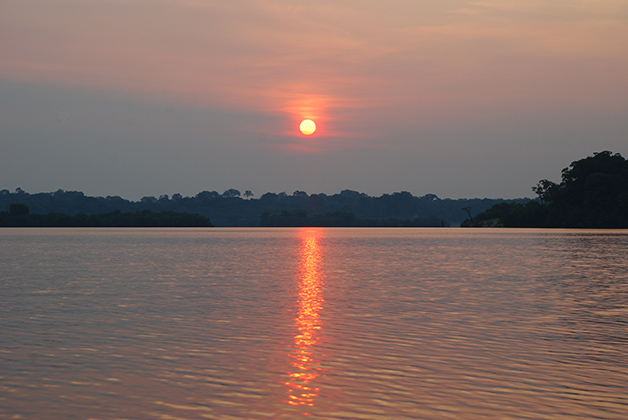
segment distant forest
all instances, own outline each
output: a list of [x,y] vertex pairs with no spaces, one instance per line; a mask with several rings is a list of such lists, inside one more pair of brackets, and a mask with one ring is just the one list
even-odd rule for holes
[[13,193],[5,189],[0,191],[0,226],[213,226],[229,227],[282,226],[330,226],[443,227],[447,226],[484,227],[597,228],[628,228],[628,161],[616,152],[604,151],[574,162],[562,171],[562,181],[557,183],[544,179],[531,189],[539,196],[536,200],[525,198],[511,200],[497,199],[441,199],[432,193],[418,197],[404,191],[375,197],[351,190],[344,190],[335,195],[314,194],[298,191],[291,193],[266,193],[257,199],[248,189],[244,194],[233,188],[220,193],[213,191],[203,191],[192,197],[185,197],[180,194],[144,197],[138,201],[131,201],[118,196],[96,197],[87,196],[81,192],[58,190],[54,192],[29,194],[18,187]]
[[23,204],[27,206],[31,215],[39,214],[94,215],[118,211],[123,213],[152,212],[172,212],[203,216],[210,219],[212,224],[219,227],[298,226],[457,226],[471,214],[478,214],[499,203],[524,204],[531,200],[526,198],[512,200],[496,199],[442,199],[433,194],[418,197],[404,191],[375,197],[352,190],[344,190],[334,195],[318,194],[308,194],[302,191],[274,193],[268,192],[257,198],[248,190],[243,193],[235,189],[229,189],[221,193],[214,191],[203,191],[192,197],[185,197],[179,194],[143,197],[140,201],[132,201],[116,196],[98,197],[86,196],[83,192],[58,190],[54,192],[29,193],[18,187],[13,193],[5,189],[0,191],[0,211],[8,212],[11,204]]
[[525,203],[498,203],[488,210],[466,220],[461,225],[465,227],[525,227],[548,228],[628,228],[628,161],[618,153],[605,151],[596,153],[592,156],[575,161],[561,171],[561,183],[555,183],[546,179],[541,180],[531,189],[537,193],[539,199]]
[[199,215],[173,212],[154,212],[147,210],[124,213],[119,210],[111,212],[87,215],[83,213],[72,215],[57,213],[31,214],[27,205],[20,203],[14,203],[9,206],[9,211],[0,211],[0,227],[214,227],[207,217]]

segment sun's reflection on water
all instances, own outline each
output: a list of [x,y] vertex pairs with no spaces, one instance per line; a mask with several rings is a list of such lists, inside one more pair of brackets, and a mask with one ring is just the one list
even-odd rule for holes
[[320,314],[324,301],[322,293],[323,275],[320,267],[322,255],[319,241],[321,234],[321,229],[305,229],[299,232],[300,244],[299,252],[298,293],[298,312],[294,320],[298,331],[295,335],[293,347],[289,355],[292,359],[291,364],[292,368],[289,374],[289,379],[285,384],[289,387],[288,404],[294,406],[312,407],[320,389],[315,385],[315,379],[321,375],[321,366],[314,347],[319,339],[321,332],[321,323]]

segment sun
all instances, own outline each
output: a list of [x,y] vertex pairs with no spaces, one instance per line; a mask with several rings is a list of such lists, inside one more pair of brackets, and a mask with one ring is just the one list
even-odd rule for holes
[[316,126],[315,122],[310,119],[304,119],[300,124],[299,128],[302,134],[306,135],[310,135],[314,133],[316,130]]

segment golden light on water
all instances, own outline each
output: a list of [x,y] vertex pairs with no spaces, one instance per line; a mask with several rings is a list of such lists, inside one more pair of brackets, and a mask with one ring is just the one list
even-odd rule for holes
[[320,266],[321,260],[321,248],[319,242],[319,229],[308,229],[301,232],[300,240],[298,281],[299,285],[298,300],[299,307],[297,315],[294,320],[297,331],[294,338],[294,346],[290,353],[292,370],[289,374],[290,378],[286,383],[289,389],[288,404],[295,406],[313,407],[315,399],[320,391],[313,381],[320,375],[320,362],[316,356],[315,346],[321,333],[321,327],[320,312],[323,306],[324,300],[321,289],[323,281],[323,277]]

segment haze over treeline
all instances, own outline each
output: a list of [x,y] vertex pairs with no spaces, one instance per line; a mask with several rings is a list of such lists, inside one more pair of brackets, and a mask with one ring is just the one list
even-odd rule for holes
[[202,215],[208,217],[215,226],[259,226],[262,220],[269,220],[269,216],[297,210],[302,211],[314,218],[335,212],[352,213],[356,218],[372,220],[384,220],[437,219],[445,225],[457,225],[468,217],[469,210],[475,214],[486,210],[499,202],[518,203],[525,203],[530,200],[526,198],[512,200],[480,198],[470,199],[441,199],[433,193],[418,197],[404,191],[375,197],[352,190],[344,190],[334,195],[320,194],[309,194],[303,191],[295,191],[290,194],[284,192],[276,193],[268,192],[257,198],[248,190],[243,193],[236,189],[229,189],[221,193],[214,191],[203,191],[191,197],[186,197],[179,194],[144,197],[136,202],[118,196],[96,197],[88,196],[81,192],[58,190],[54,192],[29,193],[18,188],[13,193],[5,189],[0,191],[0,211],[7,211],[11,204],[19,203],[27,205],[31,214],[61,213],[70,215],[83,214],[99,214],[119,210],[123,212],[136,212],[146,210],[158,212],[177,212]]

